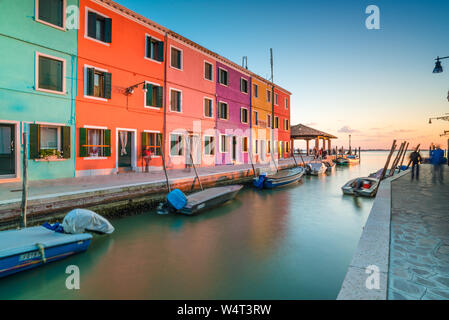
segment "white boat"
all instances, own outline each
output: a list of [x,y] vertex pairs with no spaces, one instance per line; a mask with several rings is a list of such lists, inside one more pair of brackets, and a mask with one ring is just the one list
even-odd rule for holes
[[360,178],[352,179],[345,184],[342,188],[343,193],[347,195],[352,195],[370,197],[374,197],[376,194],[379,181],[378,179],[370,177],[362,177]]
[[322,162],[313,162],[306,165],[306,172],[308,175],[312,175],[317,176],[326,172],[327,168],[325,164]]

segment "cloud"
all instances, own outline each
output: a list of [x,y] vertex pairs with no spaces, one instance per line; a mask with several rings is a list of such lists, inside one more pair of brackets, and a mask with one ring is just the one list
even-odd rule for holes
[[344,126],[338,130],[338,132],[343,133],[352,133],[359,132],[358,130],[352,129],[348,126],[346,125]]

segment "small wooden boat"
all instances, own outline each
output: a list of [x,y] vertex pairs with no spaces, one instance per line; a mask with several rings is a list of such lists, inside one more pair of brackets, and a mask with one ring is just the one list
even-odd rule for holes
[[354,179],[353,179],[346,183],[342,188],[343,193],[347,195],[353,195],[360,196],[371,197],[375,196],[377,191],[377,187],[379,183],[378,179],[370,177],[363,177]]
[[322,162],[313,162],[306,165],[306,172],[308,175],[312,175],[317,176],[325,173],[327,169],[326,165]]
[[346,158],[342,157],[338,157],[335,161],[336,165],[342,166],[345,165],[349,165],[349,160]]
[[46,263],[62,259],[74,254],[88,250],[93,235],[88,234],[67,234],[55,232],[44,227],[39,226],[17,230],[4,231],[0,232],[0,278],[22,271],[40,266]]
[[218,187],[207,189],[203,191],[196,192],[186,196],[178,189],[171,191],[167,196],[167,201],[159,206],[158,211],[159,214],[166,214],[171,212],[176,213],[180,213],[188,215],[196,214],[200,212],[220,205],[235,198],[236,194],[244,187],[241,185],[229,185],[231,186]]
[[253,179],[253,185],[258,188],[263,189],[263,188],[270,189],[278,187],[284,186],[298,182],[302,177],[304,175],[305,171],[303,167],[296,167],[294,168],[282,170],[274,174],[270,175],[261,174],[259,177]]
[[352,155],[348,155],[346,158],[350,165],[356,164],[360,163],[360,158],[358,156]]

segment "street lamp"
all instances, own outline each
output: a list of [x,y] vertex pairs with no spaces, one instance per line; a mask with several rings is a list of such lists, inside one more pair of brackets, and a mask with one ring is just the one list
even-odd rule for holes
[[125,93],[126,95],[130,95],[134,93],[134,89],[138,87],[143,84],[143,88],[142,88],[144,93],[148,92],[147,91],[147,89],[146,82],[144,81],[139,83],[138,83],[129,87],[125,89]]
[[449,115],[446,116],[438,117],[429,118],[429,124],[432,124],[432,120],[440,120],[449,121]]
[[436,61],[435,66],[433,70],[433,73],[441,73],[443,72],[443,68],[441,64],[441,63],[440,59],[441,60],[449,58],[449,56],[443,57],[441,57],[441,58],[437,56]]

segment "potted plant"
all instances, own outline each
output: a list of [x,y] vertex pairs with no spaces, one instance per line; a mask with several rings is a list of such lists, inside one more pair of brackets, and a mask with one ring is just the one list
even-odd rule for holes
[[39,153],[40,158],[44,160],[56,160],[61,158],[61,152],[55,149],[41,149]]

